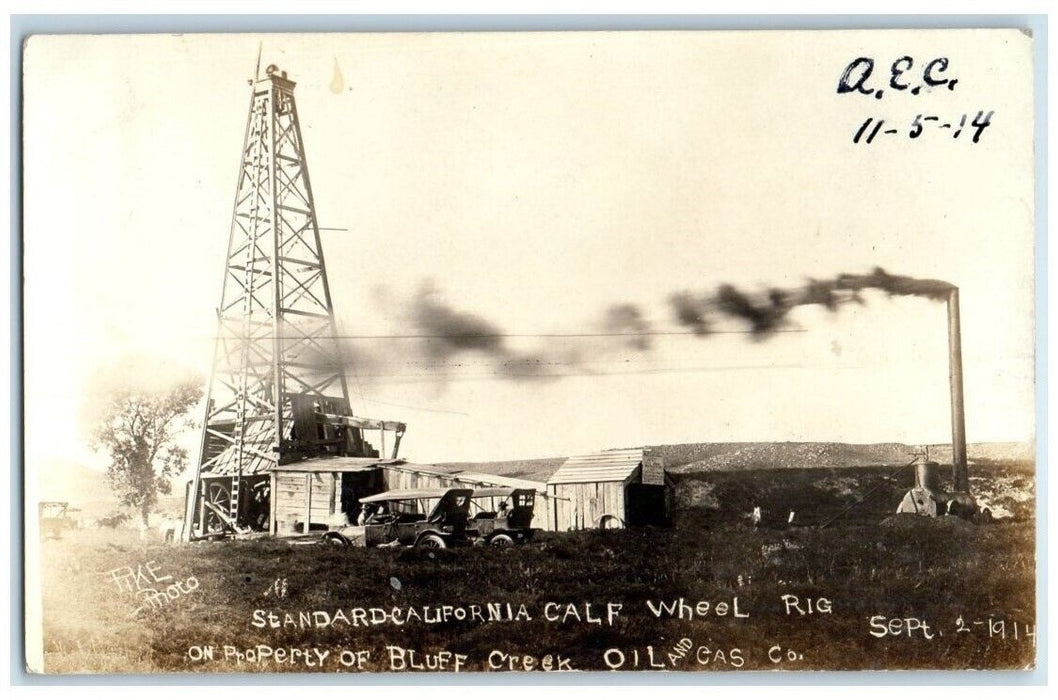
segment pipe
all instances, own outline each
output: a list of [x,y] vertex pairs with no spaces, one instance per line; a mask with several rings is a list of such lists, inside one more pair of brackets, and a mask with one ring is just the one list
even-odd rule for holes
[[966,451],[965,421],[963,387],[963,379],[959,298],[959,288],[954,288],[950,291],[947,306],[949,338],[949,371],[951,398],[951,415],[954,489],[956,493],[970,493]]

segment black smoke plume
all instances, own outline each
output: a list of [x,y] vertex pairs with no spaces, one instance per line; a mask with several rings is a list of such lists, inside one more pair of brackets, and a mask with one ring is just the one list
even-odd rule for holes
[[514,380],[545,380],[557,377],[563,368],[580,362],[575,353],[561,352],[547,347],[533,352],[520,352],[509,347],[505,331],[495,323],[475,314],[455,309],[442,300],[432,285],[422,287],[412,302],[409,317],[412,333],[418,337],[422,354],[434,367],[460,364],[458,359],[465,353],[477,353],[487,359],[488,371],[495,375]]
[[669,299],[679,325],[689,328],[697,335],[706,335],[713,329],[708,319],[708,308],[709,301],[707,297],[698,297],[685,291],[672,294]]
[[437,360],[445,360],[454,354],[463,351],[479,351],[488,355],[502,357],[507,355],[502,331],[498,326],[476,315],[453,309],[438,299],[432,287],[427,286],[420,289],[412,304],[411,320],[416,331],[423,341],[427,356]]
[[943,302],[955,287],[948,282],[934,279],[923,279],[891,274],[878,266],[871,273],[862,275],[842,274],[831,280],[810,280],[802,287],[787,289],[771,288],[762,293],[748,293],[729,284],[721,285],[714,294],[697,296],[688,292],[681,292],[670,297],[670,303],[677,323],[699,335],[706,335],[713,326],[712,318],[722,316],[737,319],[747,323],[752,334],[760,340],[784,326],[791,311],[800,306],[819,305],[834,313],[844,303],[864,303],[862,292],[868,290],[879,290],[891,296],[915,296]]
[[651,345],[650,326],[637,306],[627,303],[610,306],[605,315],[604,325],[606,332],[622,339],[624,344],[633,349],[643,351],[650,349]]
[[[560,377],[594,374],[593,365],[625,355],[629,349],[645,353],[652,349],[653,329],[639,306],[627,302],[609,306],[584,333],[538,335],[526,350],[497,322],[449,305],[431,284],[424,285],[405,305],[383,293],[381,301],[389,309],[401,306],[405,309],[391,335],[343,337],[339,360],[354,378],[397,382],[427,378],[443,383],[446,378],[486,376],[522,381],[553,381]],[[678,326],[704,338],[714,332],[720,319],[734,319],[747,324],[749,336],[760,341],[784,329],[794,308],[816,304],[835,314],[846,303],[864,303],[863,291],[876,290],[894,296],[915,296],[944,301],[955,287],[948,282],[890,274],[879,267],[865,275],[843,274],[827,280],[809,279],[803,286],[785,289],[773,288],[750,292],[725,283],[711,293],[678,292],[667,298]],[[334,363],[334,358],[312,357],[310,348],[300,362]]]

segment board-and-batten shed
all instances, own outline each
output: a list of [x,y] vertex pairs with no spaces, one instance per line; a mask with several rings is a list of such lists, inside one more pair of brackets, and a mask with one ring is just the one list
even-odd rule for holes
[[663,464],[648,450],[637,448],[604,451],[569,458],[547,481],[547,491],[552,496],[549,529],[560,531],[632,525],[664,525],[669,524],[673,498],[673,481],[665,472]]
[[398,461],[373,458],[334,457],[305,460],[273,467],[271,477],[271,514],[269,531],[273,534],[307,533],[311,525],[327,528],[355,521],[360,508],[359,498],[385,490],[383,467]]
[[[270,531],[274,534],[306,533],[311,529],[323,529],[355,522],[360,511],[360,499],[383,491],[458,488],[478,489],[502,487],[534,490],[539,495],[531,526],[548,530],[549,514],[546,485],[542,482],[412,463],[399,459],[332,457],[312,459],[275,466],[272,470],[272,510]],[[495,510],[503,496],[472,500],[471,513],[481,510]]]

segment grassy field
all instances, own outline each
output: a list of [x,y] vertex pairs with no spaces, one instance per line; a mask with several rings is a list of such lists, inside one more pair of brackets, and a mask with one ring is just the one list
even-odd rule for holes
[[[949,518],[889,517],[907,486],[907,474],[892,477],[893,468],[795,469],[686,474],[679,478],[677,521],[672,529],[543,533],[533,545],[519,548],[475,548],[434,552],[332,548],[270,540],[173,545],[142,541],[129,532],[81,531],[42,543],[45,665],[48,672],[384,671],[425,669],[494,671],[525,668],[707,671],[833,669],[1011,669],[1034,664],[1035,582],[1032,471],[1002,465],[974,471],[975,488],[1013,516],[985,525]],[[175,592],[151,607],[136,587]],[[763,509],[766,527],[751,527],[744,515],[756,505]],[[661,607],[683,598],[683,619],[670,619]],[[116,582],[113,572],[125,566],[143,576]]]

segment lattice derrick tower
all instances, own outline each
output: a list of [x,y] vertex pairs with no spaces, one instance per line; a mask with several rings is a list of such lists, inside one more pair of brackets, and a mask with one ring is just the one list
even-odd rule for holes
[[[202,435],[199,466],[189,494],[184,534],[206,531],[206,520],[225,509],[231,523],[244,524],[248,489],[265,485],[270,469],[281,462],[325,454],[370,454],[359,429],[335,420],[321,423],[317,416],[351,416],[348,390],[337,340],[336,326],[294,95],[295,83],[271,65],[263,79],[254,80],[232,220],[218,318],[218,333]],[[207,511],[201,500],[213,505]]]

